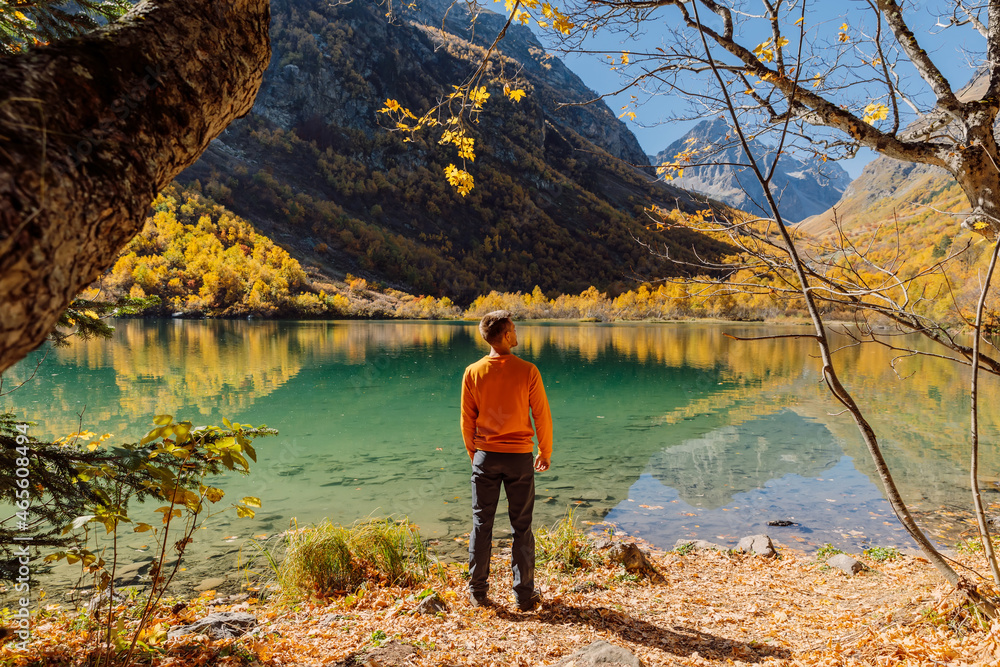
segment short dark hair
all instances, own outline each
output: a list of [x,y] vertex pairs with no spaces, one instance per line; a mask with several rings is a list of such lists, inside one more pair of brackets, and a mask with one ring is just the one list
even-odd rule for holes
[[485,315],[482,319],[479,325],[479,331],[486,342],[492,345],[507,329],[508,325],[513,324],[512,319],[512,312],[505,310],[496,310]]

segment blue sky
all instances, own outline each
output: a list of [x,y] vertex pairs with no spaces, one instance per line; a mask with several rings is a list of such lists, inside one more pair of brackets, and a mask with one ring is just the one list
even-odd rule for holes
[[[934,25],[942,20],[941,10],[946,8],[947,2],[904,3],[904,15],[920,42],[956,89],[962,87],[973,74],[969,60],[976,61],[977,55],[964,55],[961,48],[966,45],[973,50],[982,48],[983,40],[970,26],[943,29]],[[647,153],[655,154],[683,135],[695,123],[671,120],[670,116],[684,110],[681,100],[667,96],[657,96],[645,101],[636,109],[637,117],[635,121],[624,119]],[[818,36],[836,35],[841,24],[847,22],[852,33],[872,30],[872,22],[866,20],[867,1],[843,0],[839,2],[819,2],[813,0],[807,8],[816,7],[815,13],[810,9],[806,25],[812,28],[806,34],[807,43]],[[621,35],[600,35],[589,42],[589,48],[604,51],[649,51],[664,43],[661,34],[678,14],[673,8],[663,8],[656,16],[659,23],[644,24],[645,32],[637,39],[625,38]],[[622,86],[621,72],[612,70],[605,56],[586,54],[571,54],[562,56],[567,65],[590,87],[599,93],[608,93]],[[866,149],[853,159],[839,162],[855,178],[866,163],[876,156]],[[616,114],[630,99],[630,93],[624,93],[605,100]],[[759,43],[753,38],[759,33],[763,40],[767,35],[755,28],[747,27],[748,41],[751,47]],[[535,30],[545,45],[555,51],[551,35]],[[759,0],[750,0],[742,5],[752,10],[760,6]],[[912,67],[908,74],[916,80]],[[929,98],[925,92],[922,101],[926,103]]]

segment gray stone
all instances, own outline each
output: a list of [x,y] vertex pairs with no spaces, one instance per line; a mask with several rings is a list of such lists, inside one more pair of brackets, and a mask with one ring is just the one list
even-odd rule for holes
[[643,662],[631,652],[619,646],[611,644],[603,640],[599,640],[553,664],[552,667],[645,667]]
[[202,592],[215,589],[222,585],[227,580],[223,577],[211,577],[203,580],[199,585],[194,588],[195,591]]
[[115,605],[127,603],[128,597],[116,591],[112,594],[110,590],[106,590],[92,597],[87,606],[89,612],[92,614],[96,613],[106,606],[109,599],[113,599]]
[[360,667],[364,666],[377,667],[401,667],[412,664],[414,656],[419,656],[417,649],[411,645],[400,642],[396,640],[392,640],[366,653],[354,653],[335,663],[328,663],[329,667]]
[[586,581],[572,586],[570,591],[576,593],[589,593],[602,590],[606,590],[606,587],[600,584],[590,581]]
[[866,565],[846,554],[836,554],[828,559],[825,563],[831,567],[835,567],[843,571],[849,575],[854,575],[859,573],[866,569]]
[[610,548],[614,544],[613,540],[606,536],[602,535],[600,536],[590,538],[593,549],[602,550]]
[[189,634],[204,634],[216,639],[239,638],[258,625],[256,617],[246,612],[214,612],[192,624],[171,629],[168,634],[169,639]]
[[762,534],[744,537],[740,540],[736,548],[737,551],[748,553],[767,558],[777,557],[777,553],[769,536]]
[[711,550],[722,551],[726,550],[726,547],[703,540],[694,540],[678,539],[673,547],[675,551],[687,548],[687,550]]
[[422,614],[433,615],[447,611],[447,607],[441,598],[435,592],[427,597],[423,598],[417,606],[415,611]]

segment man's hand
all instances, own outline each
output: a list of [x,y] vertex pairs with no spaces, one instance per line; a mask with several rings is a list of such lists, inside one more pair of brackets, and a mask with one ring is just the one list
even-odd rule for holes
[[542,455],[538,455],[534,464],[534,469],[540,472],[547,471],[550,467],[551,463],[549,458],[545,458],[544,459]]

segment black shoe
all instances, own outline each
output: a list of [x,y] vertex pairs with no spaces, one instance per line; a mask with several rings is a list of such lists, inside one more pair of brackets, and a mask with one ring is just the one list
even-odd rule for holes
[[486,594],[479,594],[469,591],[468,597],[470,604],[474,607],[487,607],[494,606],[493,601],[488,598]]
[[527,612],[536,608],[542,601],[542,597],[540,593],[536,591],[526,601],[518,601],[518,609],[523,612]]

